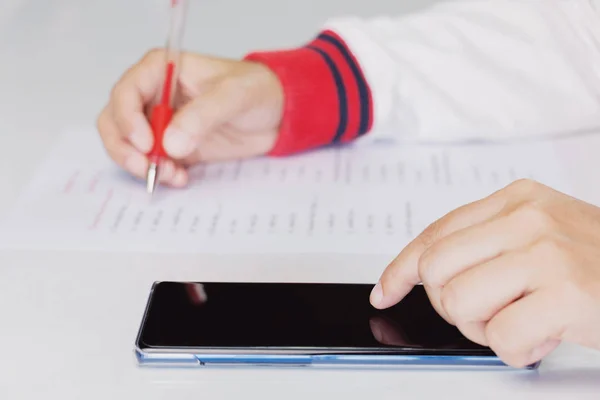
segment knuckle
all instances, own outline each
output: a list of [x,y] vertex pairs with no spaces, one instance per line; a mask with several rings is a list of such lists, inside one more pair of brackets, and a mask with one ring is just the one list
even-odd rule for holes
[[551,267],[564,271],[560,275],[564,276],[564,273],[568,273],[571,268],[572,262],[569,252],[564,243],[556,238],[551,236],[544,236],[535,243],[532,247],[532,254],[534,258],[541,261],[545,268]]
[[429,286],[442,286],[441,278],[436,270],[438,255],[440,249],[437,241],[442,235],[442,225],[438,220],[427,227],[415,240],[415,245],[422,250],[422,252],[417,263],[417,269],[421,280]]
[[156,48],[152,48],[145,53],[141,60],[141,63],[144,64],[148,63],[153,64],[153,63],[162,61],[165,54],[165,53],[164,49]]
[[432,223],[419,235],[417,239],[420,243],[422,245],[427,248],[431,246],[441,235],[442,229],[440,222],[438,221]]
[[141,72],[148,69],[148,66],[164,62],[165,53],[164,49],[155,48],[146,52],[139,62],[129,68],[123,75],[119,81],[115,84],[111,90],[110,95],[111,99],[116,99],[120,98],[124,91],[131,87],[131,81],[135,79]]
[[440,302],[443,309],[454,322],[457,323],[464,320],[465,318],[463,310],[463,307],[461,307],[461,294],[454,285],[450,284],[450,285],[445,286],[440,295]]
[[429,252],[425,252],[420,256],[417,264],[417,268],[419,276],[421,280],[426,286],[430,286],[432,282],[429,269],[430,264],[430,260]]
[[507,186],[507,190],[512,192],[523,193],[529,193],[540,189],[542,186],[540,183],[534,180],[526,178],[521,178],[511,183]]
[[522,226],[529,226],[544,231],[553,231],[556,227],[556,222],[552,216],[552,215],[545,211],[538,202],[525,202],[514,211],[514,216]]
[[426,286],[435,287],[439,287],[442,283],[438,273],[436,273],[435,264],[436,266],[435,257],[435,250],[432,248],[423,253],[419,258],[417,265],[419,276],[421,280]]

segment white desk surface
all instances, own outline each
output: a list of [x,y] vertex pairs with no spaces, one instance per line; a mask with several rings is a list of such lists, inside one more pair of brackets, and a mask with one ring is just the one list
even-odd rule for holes
[[[212,280],[211,279],[374,282],[388,260],[375,257],[345,257],[338,255],[283,257],[198,256],[194,257],[74,253],[0,252],[0,398],[8,400],[37,398],[84,399],[132,398],[159,399],[309,398],[382,399],[460,398],[465,399],[600,399],[600,354],[565,344],[547,359],[538,373],[488,372],[340,371],[250,369],[244,370],[143,370],[136,367],[131,349],[151,282],[159,279]],[[10,207],[47,147],[64,128],[92,125],[115,79],[149,47],[163,45],[164,19],[160,0],[1,0],[0,11],[0,211]],[[249,50],[300,44],[314,34],[326,17],[343,13],[371,15],[381,12],[401,12],[426,4],[418,1],[369,0],[307,0],[299,1],[261,0],[192,0],[186,43],[188,49],[235,57]],[[600,189],[585,182],[591,182],[595,172],[585,173],[596,155],[592,145],[577,142],[561,146],[564,159],[574,174],[577,194],[600,205]]]

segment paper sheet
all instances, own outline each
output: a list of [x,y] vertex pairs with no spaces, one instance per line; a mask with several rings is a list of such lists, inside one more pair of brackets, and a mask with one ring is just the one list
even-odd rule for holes
[[553,186],[565,187],[551,143],[496,146],[477,145],[446,147],[384,144],[360,145],[318,151],[283,159],[260,159],[200,166],[192,171],[192,184],[185,190],[161,188],[152,199],[145,193],[145,185],[119,170],[105,154],[95,131],[68,133],[51,153],[5,223],[0,244],[4,248],[148,252],[225,253],[303,253],[310,252],[395,254],[430,223],[456,207],[485,196],[521,177],[531,178]]

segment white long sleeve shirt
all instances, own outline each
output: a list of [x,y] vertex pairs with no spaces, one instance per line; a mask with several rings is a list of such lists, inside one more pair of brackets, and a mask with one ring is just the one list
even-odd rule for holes
[[[369,140],[383,137],[406,141],[496,140],[509,138],[561,134],[600,128],[600,0],[471,0],[441,3],[408,15],[363,19],[351,16],[332,19],[325,25],[326,42],[321,36],[300,49],[254,54],[248,58],[269,65],[281,79],[287,97],[281,139],[273,154],[286,154],[332,143],[360,139]],[[359,80],[365,80],[369,95],[360,92]],[[368,112],[368,126],[355,121]],[[344,47],[353,57],[349,62],[340,46]],[[361,75],[360,79],[353,73],[358,69]]]

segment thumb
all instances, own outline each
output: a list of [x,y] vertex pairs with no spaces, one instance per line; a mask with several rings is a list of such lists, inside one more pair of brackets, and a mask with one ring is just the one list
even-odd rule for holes
[[163,143],[165,151],[172,157],[176,159],[184,159],[194,152],[199,142],[213,130],[226,123],[240,112],[245,103],[244,97],[236,93],[235,85],[226,84],[222,81],[218,81],[175,113],[169,126],[165,132]]

